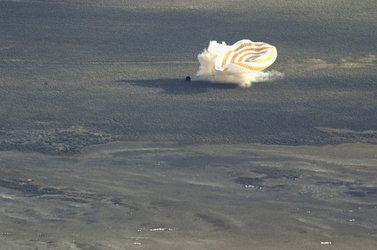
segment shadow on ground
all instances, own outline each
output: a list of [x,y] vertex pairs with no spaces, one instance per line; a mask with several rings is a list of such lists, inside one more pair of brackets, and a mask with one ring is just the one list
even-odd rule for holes
[[167,94],[183,95],[187,95],[205,93],[210,89],[225,89],[223,90],[239,88],[234,84],[215,84],[207,82],[201,81],[187,81],[184,79],[152,79],[150,80],[118,80],[115,82],[119,83],[130,84],[141,87],[150,88],[161,89],[161,92]]

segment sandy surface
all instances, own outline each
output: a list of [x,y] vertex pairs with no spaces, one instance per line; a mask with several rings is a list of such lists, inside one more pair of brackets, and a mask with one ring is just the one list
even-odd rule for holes
[[[265,1],[146,1],[0,1],[0,244],[3,249],[228,249],[326,249],[373,249],[377,242],[377,169],[377,143],[376,8],[374,1],[291,1],[287,2]],[[194,76],[198,68],[196,56],[213,40],[231,43],[244,38],[274,44],[278,50],[278,59],[270,68],[286,74],[282,80],[264,83],[254,83],[251,88],[183,81],[186,75]]]

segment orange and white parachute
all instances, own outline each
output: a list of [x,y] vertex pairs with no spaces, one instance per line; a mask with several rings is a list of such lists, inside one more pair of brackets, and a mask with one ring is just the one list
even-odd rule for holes
[[215,65],[215,69],[221,71],[231,70],[232,71],[239,71],[246,72],[251,70],[254,71],[259,71],[264,69],[268,67],[274,63],[277,57],[277,51],[275,47],[269,44],[262,42],[253,42],[249,40],[241,40],[230,46],[224,46],[222,50],[218,54]]
[[193,80],[207,81],[215,83],[234,83],[243,87],[247,87],[251,86],[253,82],[271,81],[277,79],[281,79],[284,74],[277,71],[261,71],[274,63],[277,57],[277,52],[275,47],[263,42],[253,42],[249,40],[241,40],[232,45],[227,45],[225,42],[219,43],[215,41],[210,41],[208,48],[204,49],[202,53],[198,54],[198,59],[200,66],[195,78]]

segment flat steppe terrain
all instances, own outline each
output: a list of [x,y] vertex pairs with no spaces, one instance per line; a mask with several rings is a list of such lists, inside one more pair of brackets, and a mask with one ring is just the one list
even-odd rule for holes
[[[376,67],[377,31],[375,1],[216,1],[117,1],[68,1],[0,1],[0,245],[2,249],[292,249],[374,249],[377,242],[377,82]],[[210,40],[225,41],[230,44],[242,39],[267,42],[278,47],[278,60],[268,69],[285,73],[284,78],[276,81],[255,83],[249,89],[235,86],[183,81],[187,75],[194,76],[198,69],[197,54],[207,47]]]

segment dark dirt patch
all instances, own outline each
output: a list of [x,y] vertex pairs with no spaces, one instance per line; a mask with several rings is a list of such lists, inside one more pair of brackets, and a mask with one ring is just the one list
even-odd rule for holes
[[364,197],[372,195],[376,195],[377,193],[377,187],[349,187],[350,191],[344,192],[352,196],[357,197]]
[[87,130],[80,127],[74,127],[76,128],[62,129],[29,130],[14,130],[0,133],[0,150],[11,150],[30,151],[53,155],[66,155],[79,153],[85,146],[96,144],[104,144],[114,140],[114,137],[107,134]]
[[198,213],[195,215],[202,220],[210,224],[216,228],[223,230],[229,230],[231,227],[224,221],[220,219],[210,215]]
[[258,168],[253,170],[254,173],[266,175],[262,178],[265,179],[281,179],[279,178],[293,179],[293,180],[298,178],[301,176],[301,172],[299,170],[279,169],[262,168]]
[[26,194],[39,195],[59,195],[64,194],[64,191],[55,188],[49,187],[42,187],[38,185],[34,184],[31,183],[31,181],[15,179],[16,180],[8,181],[4,180],[0,180],[0,186],[20,191]]

